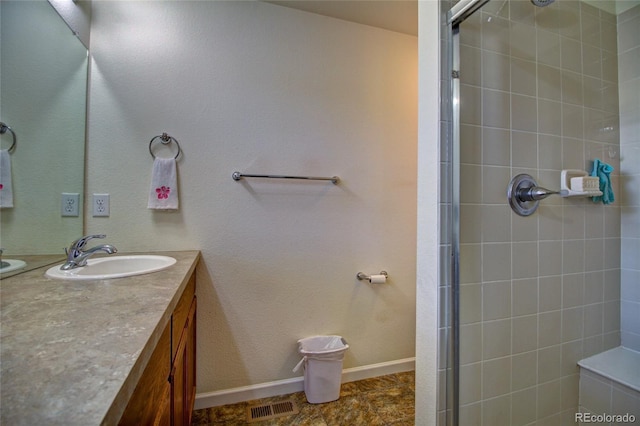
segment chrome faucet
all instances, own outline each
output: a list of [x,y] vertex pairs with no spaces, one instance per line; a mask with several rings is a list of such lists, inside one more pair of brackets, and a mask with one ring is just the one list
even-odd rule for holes
[[72,243],[68,249],[64,249],[67,255],[67,261],[59,268],[62,270],[70,270],[79,267],[87,266],[87,259],[95,253],[101,251],[111,254],[116,253],[117,249],[113,246],[108,244],[104,244],[93,247],[87,250],[84,249],[88,241],[95,238],[104,238],[107,236],[103,234],[96,235],[90,235],[84,236]]

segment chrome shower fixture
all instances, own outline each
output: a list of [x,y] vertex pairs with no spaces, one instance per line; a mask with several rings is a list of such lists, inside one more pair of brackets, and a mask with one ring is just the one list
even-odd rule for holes
[[532,3],[536,6],[540,7],[544,7],[554,2],[556,0],[531,0]]
[[520,216],[529,216],[535,212],[539,205],[539,201],[544,199],[553,194],[560,194],[560,191],[554,191],[538,186],[536,180],[531,176],[527,174],[518,174],[511,179],[507,189],[507,197],[512,210]]

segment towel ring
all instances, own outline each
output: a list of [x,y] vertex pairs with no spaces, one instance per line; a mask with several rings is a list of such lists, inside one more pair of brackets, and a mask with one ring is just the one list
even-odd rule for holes
[[172,143],[170,142],[175,142],[176,146],[177,144],[178,151],[174,158],[175,159],[176,159],[180,156],[181,152],[181,148],[177,140],[171,136],[170,136],[165,132],[164,132],[160,135],[153,137],[149,143],[149,151],[154,161],[156,157],[153,153],[152,148],[151,148],[153,143],[156,139],[160,138],[162,144],[166,145]]
[[7,130],[11,132],[13,141],[11,145],[8,149],[9,153],[13,151],[16,145],[17,138],[15,132],[8,126],[4,123],[0,122],[0,135],[5,134]]

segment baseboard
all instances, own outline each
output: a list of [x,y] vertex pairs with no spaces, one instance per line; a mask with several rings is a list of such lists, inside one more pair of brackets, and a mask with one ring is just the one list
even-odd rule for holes
[[[269,397],[298,392],[303,391],[303,377],[295,377],[295,378],[280,380],[253,385],[197,394],[195,402],[195,409],[201,409]],[[350,382],[402,372],[411,371],[415,370],[415,357],[346,369],[342,373],[342,383]]]
[[351,368],[343,370],[342,377],[342,383],[345,383],[397,373],[411,371],[415,370],[415,357],[374,364],[358,367]]

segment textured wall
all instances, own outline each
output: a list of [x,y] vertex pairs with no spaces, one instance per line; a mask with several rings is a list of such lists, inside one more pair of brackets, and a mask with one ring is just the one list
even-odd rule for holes
[[[92,14],[92,60],[87,193],[111,193],[111,217],[87,219],[88,232],[104,232],[121,251],[200,248],[204,260],[198,271],[199,321],[198,351],[199,393],[293,377],[291,369],[297,362],[296,339],[316,334],[341,333],[352,345],[345,358],[345,368],[411,357],[415,350],[417,88],[417,38],[257,2],[94,2]],[[180,211],[173,213],[149,211],[145,206],[152,162],[148,149],[149,139],[165,131],[178,139],[185,154],[179,163]],[[342,184],[251,180],[236,182],[230,178],[233,171],[306,175],[340,175]],[[383,268],[390,273],[389,284],[373,288],[354,279],[358,271],[377,273]]]

